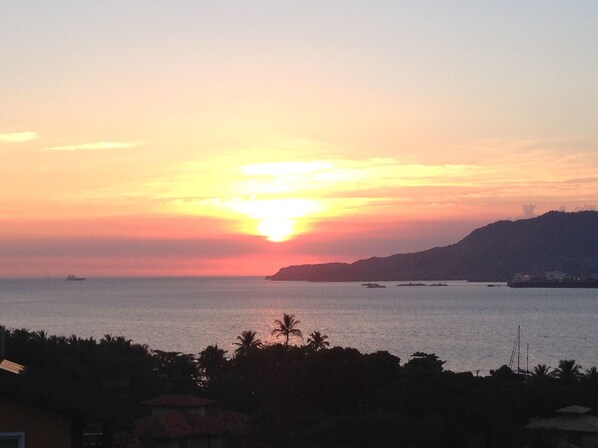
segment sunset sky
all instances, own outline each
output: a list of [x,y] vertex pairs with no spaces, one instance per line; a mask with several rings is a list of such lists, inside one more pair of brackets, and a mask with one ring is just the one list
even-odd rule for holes
[[458,241],[475,228],[500,219],[516,219],[557,209],[571,211],[597,208],[598,193],[598,1],[228,1],[0,1],[0,277],[176,275],[268,275],[285,265],[365,258],[421,250]]

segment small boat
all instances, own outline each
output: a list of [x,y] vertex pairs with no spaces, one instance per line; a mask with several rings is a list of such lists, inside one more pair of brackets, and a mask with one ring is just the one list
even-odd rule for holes
[[401,287],[405,286],[409,287],[414,286],[428,286],[424,283],[414,283],[411,282],[407,283],[403,283],[395,285],[397,286],[401,286]]
[[383,288],[387,287],[385,285],[381,285],[377,283],[365,283],[360,286],[364,286],[367,288]]
[[86,280],[86,278],[74,276],[75,275],[68,275],[66,279],[68,281],[81,281]]

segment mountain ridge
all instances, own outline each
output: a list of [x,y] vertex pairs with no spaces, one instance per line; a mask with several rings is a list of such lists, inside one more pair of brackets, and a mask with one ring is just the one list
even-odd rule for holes
[[564,212],[552,211],[538,217],[513,221],[501,220],[476,229],[457,243],[442,247],[435,247],[424,251],[363,259],[350,263],[332,263],[297,265],[284,267],[266,279],[277,281],[385,281],[430,280],[507,281],[517,272],[540,274],[548,270],[558,269],[572,274],[589,276],[598,273],[598,211]]

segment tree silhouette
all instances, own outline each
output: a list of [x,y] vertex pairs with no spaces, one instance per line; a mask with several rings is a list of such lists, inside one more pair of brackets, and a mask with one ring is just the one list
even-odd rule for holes
[[232,344],[238,347],[235,350],[235,356],[243,356],[253,351],[262,347],[262,341],[256,337],[256,331],[247,330],[242,332],[237,338],[238,342],[235,342]]
[[595,366],[587,370],[586,368],[586,370],[581,380],[584,384],[592,388],[598,393],[598,370]]
[[225,350],[221,349],[216,345],[209,345],[201,353],[200,351],[197,361],[199,367],[203,374],[203,382],[208,383],[214,381],[222,372],[226,364]]
[[576,363],[575,360],[560,360],[559,365],[557,369],[555,369],[555,376],[560,379],[564,383],[568,383],[577,381],[581,375],[581,366]]
[[408,375],[428,378],[432,376],[437,376],[442,373],[445,362],[439,359],[437,355],[423,352],[415,352],[410,359],[405,365],[405,370]]
[[591,368],[586,370],[585,372],[585,376],[593,380],[598,380],[598,370],[595,366]]
[[545,364],[539,364],[533,368],[530,377],[530,381],[539,386],[547,386],[553,382],[555,376],[554,372],[550,367]]
[[534,377],[543,378],[553,377],[554,375],[552,371],[551,373],[551,367],[548,366],[544,364],[539,364],[533,368],[532,374]]
[[295,315],[284,313],[282,320],[276,319],[274,323],[278,326],[270,333],[276,337],[285,336],[285,346],[288,346],[290,336],[295,336],[299,337],[303,339],[301,330],[296,327],[300,324],[300,321],[295,319]]
[[155,350],[153,356],[156,369],[163,381],[167,383],[169,388],[168,392],[172,392],[177,391],[181,393],[188,393],[192,394],[198,392],[199,373],[197,368],[197,364],[194,356],[190,354],[185,354],[178,352],[171,352]]
[[35,337],[37,341],[43,344],[48,341],[48,335],[46,331],[45,330],[41,330],[35,333],[34,332],[34,337]]
[[331,344],[325,339],[329,339],[327,335],[323,335],[318,331],[313,331],[309,336],[307,340],[307,346],[315,351],[327,348]]

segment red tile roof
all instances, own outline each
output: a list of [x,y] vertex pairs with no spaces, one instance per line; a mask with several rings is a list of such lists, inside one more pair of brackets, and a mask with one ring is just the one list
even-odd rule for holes
[[165,394],[154,399],[148,400],[142,403],[143,405],[153,407],[163,407],[186,408],[192,408],[203,407],[215,403],[213,400],[208,399],[192,395],[184,394]]
[[598,417],[585,414],[580,414],[575,416],[568,416],[568,415],[552,418],[534,420],[524,427],[530,429],[548,429],[573,432],[598,433]]
[[194,414],[190,414],[177,410],[172,411],[144,418],[136,421],[134,432],[135,436],[143,440],[173,440],[182,439],[194,436],[209,435],[215,435],[241,431],[247,419],[244,414],[228,411],[208,416],[202,416]]
[[590,414],[591,408],[573,405],[555,411],[561,415],[557,417],[545,419],[535,419],[525,426],[529,429],[550,429],[571,432],[598,433],[598,417]]

